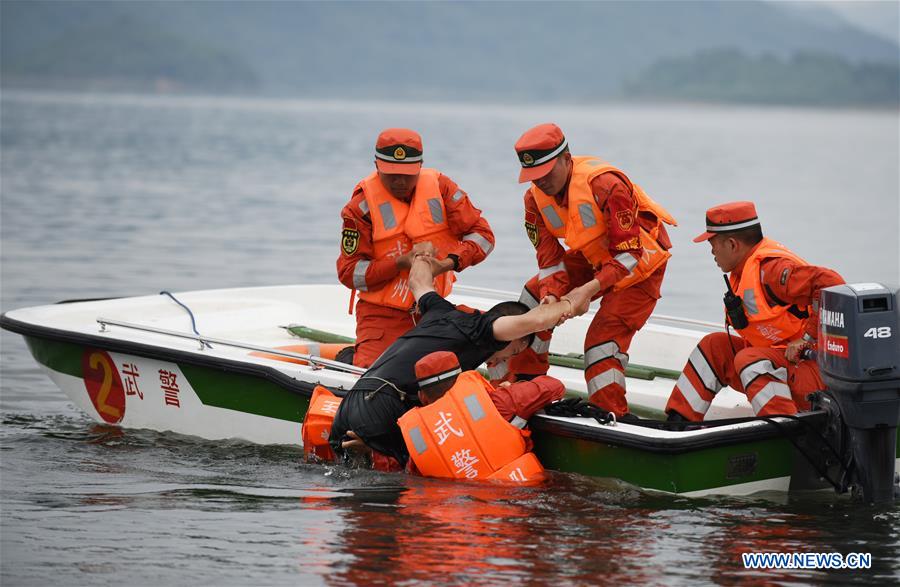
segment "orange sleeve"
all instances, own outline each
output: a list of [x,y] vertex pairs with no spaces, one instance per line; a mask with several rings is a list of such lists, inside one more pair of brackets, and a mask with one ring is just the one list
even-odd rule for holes
[[760,266],[762,282],[769,301],[779,305],[789,306],[793,305],[810,313],[804,324],[804,332],[812,338],[817,338],[818,330],[818,308],[820,289],[845,283],[844,279],[836,272],[827,268],[809,265],[800,265],[789,259],[781,258],[771,258],[763,261]]
[[447,214],[448,227],[459,239],[459,243],[445,254],[457,255],[458,261],[458,271],[477,264],[484,260],[494,248],[495,242],[495,236],[487,220],[482,217],[481,211],[472,204],[468,196],[455,182],[441,173],[439,177],[439,185]]
[[568,276],[563,261],[565,250],[556,237],[547,228],[530,189],[525,192],[524,198],[525,216],[525,226],[529,239],[535,247],[538,267],[539,285],[538,297],[542,299],[548,295],[553,295],[558,298],[567,293],[571,289]]
[[393,258],[373,259],[372,229],[371,218],[365,208],[365,198],[361,189],[358,185],[350,201],[342,210],[341,252],[336,262],[338,277],[342,284],[351,289],[362,291],[377,290],[398,274],[399,270]]
[[385,472],[396,472],[403,471],[404,468],[397,459],[380,452],[373,449],[372,452],[372,469]]
[[603,213],[607,223],[608,249],[611,259],[596,270],[594,277],[601,285],[601,292],[606,292],[617,282],[628,275],[640,259],[643,251],[640,241],[639,228],[638,207],[631,188],[625,181],[614,172],[600,174],[591,181],[591,187],[597,204]]
[[507,387],[497,387],[491,394],[492,401],[502,416],[509,421],[517,416],[522,419],[527,420],[546,405],[563,397],[565,388],[562,382],[550,376],[540,376],[528,381],[521,381],[513,383]]

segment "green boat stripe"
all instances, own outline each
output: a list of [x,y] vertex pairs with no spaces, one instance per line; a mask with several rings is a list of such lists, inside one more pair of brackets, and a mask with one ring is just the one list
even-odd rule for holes
[[[779,427],[773,425],[736,428],[732,426],[724,426],[718,429],[709,429],[705,434],[657,437],[638,435],[620,430],[613,426],[593,426],[587,427],[572,422],[539,415],[530,420],[531,430],[544,432],[557,436],[582,439],[588,441],[638,449],[642,451],[664,454],[677,454],[704,449],[785,437],[784,430],[801,435],[803,423],[793,420],[781,423]],[[822,412],[803,414],[806,419],[821,419]]]
[[674,493],[683,493],[706,490],[791,476],[793,464],[793,447],[787,439],[772,439],[729,446],[714,447],[677,454],[656,453],[635,448],[559,436],[536,430],[533,434],[534,452],[547,469],[598,477],[620,479],[638,487]]

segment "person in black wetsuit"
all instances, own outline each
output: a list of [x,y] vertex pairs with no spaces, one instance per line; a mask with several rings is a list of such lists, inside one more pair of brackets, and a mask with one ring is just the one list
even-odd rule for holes
[[572,306],[567,300],[539,306],[531,310],[520,302],[502,302],[485,312],[460,310],[433,290],[434,258],[427,254],[420,254],[414,260],[410,273],[410,287],[416,300],[421,317],[417,325],[393,343],[360,378],[342,401],[333,421],[329,442],[336,454],[342,456],[347,451],[371,452],[374,467],[380,469],[395,469],[404,467],[409,456],[396,419],[418,404],[418,385],[413,366],[418,360],[435,351],[450,351],[457,355],[462,370],[473,370],[485,362],[491,363],[504,360],[528,348],[535,332],[560,324]]

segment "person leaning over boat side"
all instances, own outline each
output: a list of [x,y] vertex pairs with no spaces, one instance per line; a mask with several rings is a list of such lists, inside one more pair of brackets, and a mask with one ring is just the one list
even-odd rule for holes
[[[575,316],[587,312],[591,301],[600,297],[604,300],[588,328],[584,344],[585,376],[590,402],[622,418],[628,411],[625,390],[625,372],[631,340],[651,314],[658,300],[671,244],[664,224],[676,224],[668,212],[650,198],[619,169],[597,158],[571,155],[567,141],[560,128],[553,124],[543,124],[526,131],[514,145],[521,165],[519,183],[532,182],[524,197],[526,231],[536,250],[539,273],[525,285],[520,300],[531,307],[561,299],[571,300]],[[516,380],[547,373],[550,332],[538,333],[533,348],[491,372],[492,380]],[[568,250],[558,240],[563,238]]]
[[392,128],[380,132],[375,145],[375,171],[356,185],[349,203],[342,210],[341,253],[336,262],[339,280],[351,290],[351,311],[354,293],[359,290],[359,300],[356,304],[357,325],[353,364],[368,368],[395,339],[414,326],[414,318],[411,312],[414,302],[408,283],[410,266],[415,252],[428,251],[439,259],[439,268],[434,280],[435,289],[443,296],[449,295],[456,272],[483,261],[493,249],[495,240],[491,227],[465,193],[448,177],[436,170],[422,167],[422,141],[418,133],[408,129]]
[[779,243],[763,236],[761,225],[753,202],[730,202],[710,208],[706,214],[707,231],[695,238],[694,242],[709,241],[716,264],[728,275],[729,289],[742,299],[744,318],[726,310],[726,324],[735,328],[739,336],[721,332],[705,335],[692,353],[665,406],[671,420],[702,421],[717,392],[727,386],[746,394],[756,415],[796,414],[800,410],[810,409],[807,394],[825,388],[816,361],[802,358],[803,350],[814,347],[817,336],[819,291],[824,288],[844,283],[843,278],[833,270],[811,265]]
[[463,372],[455,353],[439,351],[427,355],[415,363],[415,372],[419,386],[418,397],[423,407],[410,409],[398,421],[410,458],[407,469],[425,476],[477,480],[502,480],[522,483],[543,479],[544,468],[531,450],[530,432],[525,428],[529,418],[546,405],[561,398],[566,391],[562,382],[547,376],[516,383],[505,382],[495,389],[479,372],[472,370]]
[[417,325],[397,339],[360,378],[341,402],[332,424],[329,442],[337,455],[367,447],[375,450],[373,464],[378,469],[396,469],[405,466],[408,455],[397,421],[408,409],[415,407],[418,388],[414,366],[419,359],[435,351],[445,350],[455,353],[463,369],[472,371],[487,360],[489,364],[512,356],[528,347],[534,333],[561,322],[563,314],[571,307],[569,302],[558,302],[530,310],[519,302],[501,302],[485,312],[469,311],[458,308],[441,297],[434,289],[433,275],[440,270],[440,260],[420,252],[414,258],[410,273],[410,283],[421,317]]

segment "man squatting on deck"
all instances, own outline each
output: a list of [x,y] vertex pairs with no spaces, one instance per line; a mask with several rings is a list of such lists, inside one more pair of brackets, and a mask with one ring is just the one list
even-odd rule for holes
[[736,329],[738,336],[721,332],[705,335],[692,353],[665,406],[671,421],[702,421],[717,391],[727,386],[746,394],[756,416],[791,415],[811,407],[806,395],[825,388],[816,360],[804,359],[802,351],[815,345],[818,333],[818,307],[820,291],[824,288],[845,283],[843,278],[831,269],[811,265],[779,243],[764,236],[754,204],[745,200],[711,207],[706,214],[706,232],[695,238],[694,242],[709,241],[716,264],[726,273],[730,291],[741,298],[730,298],[738,305],[726,315],[727,324]]
[[[463,371],[473,370],[486,361],[489,365],[514,355],[529,347],[535,333],[561,323],[569,314],[571,303],[566,300],[529,309],[519,302],[501,302],[485,313],[455,306],[436,293],[433,284],[433,274],[441,268],[439,262],[426,251],[415,255],[410,271],[410,285],[421,317],[415,327],[398,338],[357,382],[342,401],[333,422],[328,442],[338,456],[346,455],[347,450],[366,452],[372,448],[372,467],[382,470],[398,470],[406,465],[409,455],[397,419],[417,404],[418,384],[414,366],[419,360],[435,351],[450,351],[456,355]],[[496,396],[509,398],[500,402],[513,406],[512,415],[525,419],[542,406],[560,397],[565,389],[562,383],[551,377],[544,376],[497,389]],[[529,413],[518,411],[517,406],[525,407]]]

